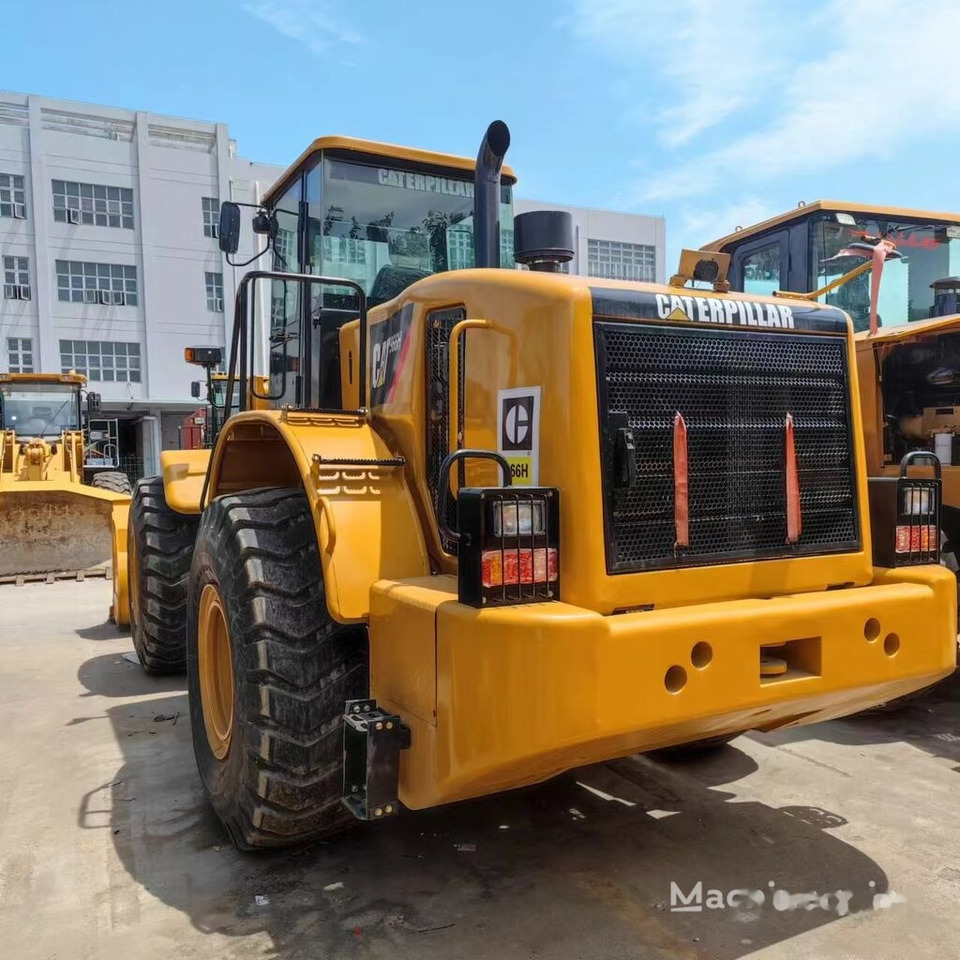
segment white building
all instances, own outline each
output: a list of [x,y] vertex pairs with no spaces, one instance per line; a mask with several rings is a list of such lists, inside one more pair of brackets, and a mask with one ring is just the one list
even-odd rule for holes
[[102,395],[104,413],[120,418],[120,445],[127,469],[155,471],[159,449],[178,444],[178,426],[199,404],[190,397],[190,385],[200,371],[183,363],[184,346],[225,344],[232,315],[233,293],[240,273],[226,264],[215,239],[221,197],[255,203],[283,169],[237,158],[225,125],[4,92],[0,94],[0,255],[4,284],[0,307],[0,369],[37,373],[74,369],[88,376],[90,388]]
[[666,279],[665,253],[666,247],[666,226],[664,218],[595,209],[516,198],[514,204],[516,213],[548,209],[566,211],[572,215],[574,234],[574,257],[566,271],[577,275],[614,279],[665,283]]
[[[185,346],[228,344],[235,290],[243,269],[227,265],[216,240],[220,200],[256,203],[285,169],[238,158],[226,125],[0,91],[0,264],[4,280],[0,308],[0,369],[15,372],[56,372],[74,369],[87,375],[90,389],[101,394],[104,414],[118,419],[121,465],[133,474],[157,472],[159,450],[179,446],[181,424],[200,404],[190,396],[190,385],[202,372],[183,361]],[[572,212],[577,250],[570,271],[590,276],[664,281],[665,224],[664,219],[517,200],[515,211],[551,208]],[[250,229],[242,230],[242,242],[254,243]],[[241,248],[237,259],[247,259],[254,250]],[[254,266],[270,267],[266,257]]]

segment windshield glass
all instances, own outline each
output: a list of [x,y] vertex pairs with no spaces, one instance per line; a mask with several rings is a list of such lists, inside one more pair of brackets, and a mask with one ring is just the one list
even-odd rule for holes
[[[830,262],[849,243],[885,236],[894,241],[902,258],[889,260],[884,265],[878,305],[879,325],[887,328],[926,318],[932,315],[935,294],[930,285],[935,281],[960,274],[960,225],[921,223],[851,214],[847,216],[855,223],[845,224],[837,223],[834,215],[812,224],[812,257],[815,287],[821,287],[843,275],[864,261],[846,257]],[[820,298],[824,302],[837,306],[849,313],[857,331],[869,329],[870,275],[869,271]]]
[[[319,199],[309,184],[308,272],[349,278],[361,284],[373,304],[390,299],[416,280],[435,272],[473,267],[473,210],[474,188],[472,176],[444,176],[325,158],[322,164],[323,180]],[[513,267],[512,197],[509,184],[501,186],[501,262],[504,267]]]
[[25,438],[58,436],[65,430],[80,430],[79,388],[75,384],[38,384],[3,384],[0,388],[2,399],[2,411],[3,427],[14,430],[18,437]]

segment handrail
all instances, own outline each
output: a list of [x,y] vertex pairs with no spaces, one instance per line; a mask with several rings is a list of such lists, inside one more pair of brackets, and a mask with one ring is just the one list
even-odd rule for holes
[[495,325],[492,321],[484,319],[465,319],[456,323],[451,330],[449,338],[448,389],[449,405],[448,451],[452,452],[461,448],[463,441],[463,411],[459,408],[461,403],[459,378],[460,356],[460,337],[468,329],[495,329]]
[[[258,280],[272,280],[298,283],[303,286],[322,285],[348,287],[358,295],[360,332],[359,343],[359,405],[365,416],[367,335],[367,296],[362,286],[351,279],[280,271],[254,270],[246,273],[239,282],[235,298],[234,317],[225,393],[224,410],[228,415],[233,406],[234,386],[239,382],[240,393],[238,407],[240,411],[247,411],[248,381],[255,384],[254,363],[254,352],[249,349],[249,291]],[[270,401],[278,399],[286,390],[286,369],[284,368],[283,390],[275,396],[269,393],[261,394],[251,385],[249,393],[257,399]],[[199,503],[201,513],[207,498],[213,461],[211,457],[204,480]]]

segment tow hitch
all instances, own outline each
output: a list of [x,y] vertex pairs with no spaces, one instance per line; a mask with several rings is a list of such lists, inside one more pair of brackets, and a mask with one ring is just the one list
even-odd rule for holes
[[397,715],[388,714],[380,708],[374,699],[346,701],[343,719],[343,775],[342,802],[358,820],[375,820],[397,813],[398,807],[399,752],[410,747],[410,731]]

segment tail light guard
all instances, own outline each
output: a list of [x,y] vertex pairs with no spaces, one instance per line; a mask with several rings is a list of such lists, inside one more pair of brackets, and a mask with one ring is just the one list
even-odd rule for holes
[[[868,481],[870,516],[873,545],[873,561],[875,565],[885,567],[900,567],[910,565],[940,563],[941,464],[936,455],[927,451],[911,451],[902,458],[898,477],[871,477]],[[932,463],[934,477],[908,477],[908,467],[920,461]]]
[[[458,598],[461,603],[478,608],[560,600],[560,495],[557,487],[513,487],[509,465],[501,454],[486,450],[460,449],[447,456],[441,467],[437,513],[442,539],[455,545],[458,558]],[[460,487],[457,494],[457,528],[452,530],[447,521],[451,468],[467,459],[489,459],[500,465],[504,485],[500,487]]]

